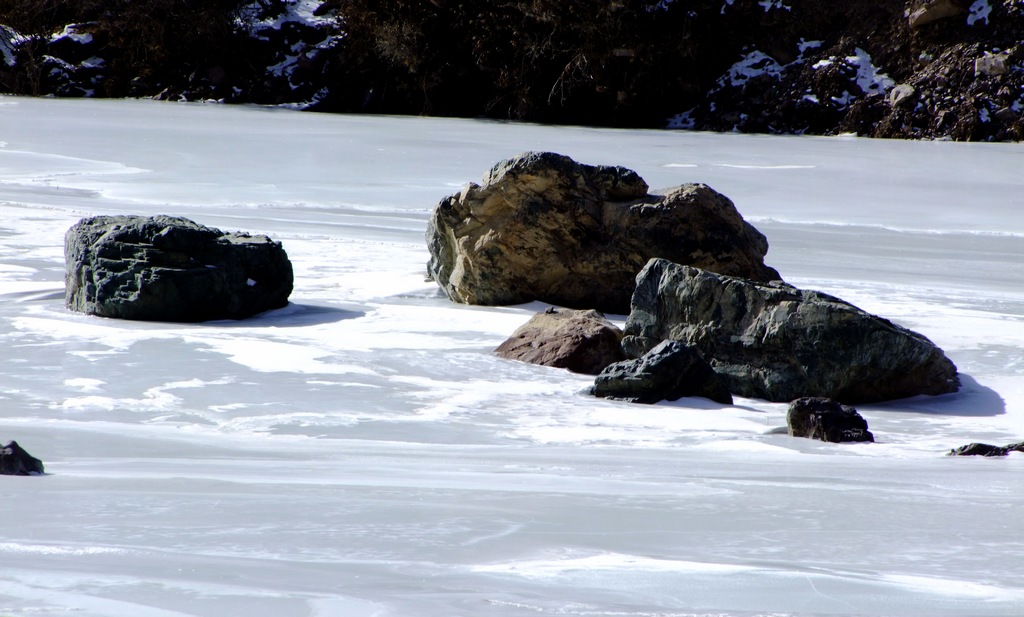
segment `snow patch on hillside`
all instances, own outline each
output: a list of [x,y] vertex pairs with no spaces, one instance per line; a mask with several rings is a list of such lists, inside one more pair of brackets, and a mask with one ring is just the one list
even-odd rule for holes
[[969,14],[967,18],[968,25],[973,25],[979,22],[984,22],[985,26],[989,24],[989,16],[992,9],[987,0],[976,0],[969,9]]
[[280,3],[278,11],[268,11],[263,2],[255,0],[242,8],[239,14],[240,24],[250,27],[255,31],[270,29],[279,31],[293,24],[311,27],[330,26],[333,22],[333,18],[329,13],[319,14],[319,9],[323,3],[318,0],[284,0]]
[[791,7],[786,5],[782,0],[760,0],[758,3],[766,13],[772,10],[783,10],[790,11]]
[[895,82],[886,74],[881,72],[872,62],[870,55],[861,48],[856,48],[854,56],[846,56],[846,61],[857,68],[857,83],[865,94],[883,94],[895,86]]

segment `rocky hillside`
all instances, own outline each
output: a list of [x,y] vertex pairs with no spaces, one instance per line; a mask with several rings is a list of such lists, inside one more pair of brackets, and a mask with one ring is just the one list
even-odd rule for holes
[[161,98],[283,105],[320,111],[423,114],[514,119],[542,122],[754,132],[829,134],[850,132],[879,137],[1020,140],[1024,135],[1024,0],[616,0],[389,0],[212,0],[202,3],[180,0],[0,0],[0,91],[31,95]]

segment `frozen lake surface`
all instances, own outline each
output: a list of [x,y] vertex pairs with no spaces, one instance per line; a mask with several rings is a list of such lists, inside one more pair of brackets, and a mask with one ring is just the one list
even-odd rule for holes
[[[1024,145],[905,142],[546,127],[466,120],[323,115],[264,109],[145,102],[0,98],[0,439],[14,439],[47,465],[46,477],[0,477],[0,615],[470,617],[489,616],[1010,616],[1024,614],[1024,454],[996,460],[944,457],[947,450],[976,440],[1003,445],[1024,437]],[[494,358],[491,350],[544,305],[487,308],[452,305],[425,279],[425,223],[433,206],[500,160],[527,150],[554,150],[586,163],[625,165],[657,187],[700,181],[727,195],[772,244],[766,261],[794,285],[824,290],[920,332],[943,348],[962,372],[962,392],[859,407],[878,443],[834,445],[767,433],[785,422],[786,406],[741,398],[726,408],[697,398],[644,407],[582,395],[590,378]],[[297,271],[291,306],[250,320],[192,325],[127,322],[71,314],[63,308],[63,233],[83,216],[114,213],[181,215],[221,229],[265,233],[283,243]]]

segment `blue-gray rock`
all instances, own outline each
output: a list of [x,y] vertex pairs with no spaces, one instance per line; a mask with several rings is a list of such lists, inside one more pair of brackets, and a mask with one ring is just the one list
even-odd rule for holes
[[65,238],[66,279],[66,306],[72,310],[100,316],[138,320],[193,322],[221,319],[241,319],[286,305],[293,286],[292,266],[281,244],[265,236],[223,232],[180,217],[99,216],[84,219],[67,231]]
[[640,358],[618,362],[606,367],[597,377],[591,391],[594,396],[638,403],[651,404],[664,400],[673,401],[683,397],[703,397],[722,404],[732,404],[732,398],[724,382],[704,360],[696,350],[677,341],[664,341]]
[[803,397],[827,397],[847,404],[880,401],[924,394],[935,395],[958,391],[959,385],[956,366],[927,338],[829,295],[795,288],[780,281],[763,284],[655,259],[641,271],[624,331],[623,347],[628,357],[639,357],[665,339],[678,340],[697,349],[725,379],[732,394],[784,403]]

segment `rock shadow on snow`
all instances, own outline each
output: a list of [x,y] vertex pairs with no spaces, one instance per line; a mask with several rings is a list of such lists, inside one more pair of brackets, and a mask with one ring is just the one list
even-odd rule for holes
[[342,308],[324,305],[289,302],[287,306],[277,309],[266,311],[245,320],[233,320],[227,319],[201,322],[194,325],[201,326],[223,328],[252,328],[256,327],[287,328],[316,326],[340,322],[365,317],[367,313],[363,310]]
[[958,373],[961,387],[958,392],[935,396],[917,396],[887,403],[879,403],[878,406],[883,406],[887,411],[910,412],[941,416],[968,417],[989,417],[1007,414],[1006,402],[998,392],[979,383],[968,374]]

